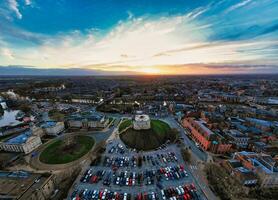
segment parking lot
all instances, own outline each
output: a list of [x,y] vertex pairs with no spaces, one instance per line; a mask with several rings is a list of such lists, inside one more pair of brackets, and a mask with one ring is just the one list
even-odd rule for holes
[[193,178],[189,170],[189,165],[183,161],[178,147],[174,144],[165,145],[153,151],[145,152],[138,152],[133,149],[127,149],[123,143],[118,139],[115,139],[106,145],[106,150],[100,161],[97,165],[91,165],[82,175],[72,194],[70,195],[70,199],[74,200],[83,199],[87,200],[92,199],[102,199],[129,200],[127,199],[142,200],[170,199],[172,200],[181,199],[185,200],[190,199],[205,199],[202,194],[201,191],[195,183]]

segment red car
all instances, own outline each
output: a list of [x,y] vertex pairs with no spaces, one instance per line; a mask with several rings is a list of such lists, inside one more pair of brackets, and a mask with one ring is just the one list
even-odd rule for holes
[[191,187],[191,189],[196,190],[196,188],[194,184],[192,182]]
[[102,199],[103,193],[103,191],[100,191],[99,196],[100,199]]
[[183,171],[184,170],[184,166],[182,165],[180,165],[180,170]]
[[186,194],[183,195],[183,200],[188,200],[188,198]]

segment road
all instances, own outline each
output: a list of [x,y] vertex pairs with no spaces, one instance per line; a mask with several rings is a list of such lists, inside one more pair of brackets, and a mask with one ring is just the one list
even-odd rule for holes
[[186,134],[186,130],[178,123],[174,117],[171,116],[163,119],[163,120],[167,122],[172,128],[176,128],[181,133],[180,135],[183,139],[185,144],[189,147],[194,155],[200,160],[204,162],[206,162],[208,157],[206,152],[201,151],[195,144],[194,141],[190,140]]
[[206,197],[210,200],[214,200],[218,199],[209,187],[207,182],[205,178],[204,179],[203,169],[204,165],[202,164],[206,162],[208,157],[207,153],[202,151],[195,145],[194,141],[190,140],[187,135],[186,131],[176,120],[173,116],[169,116],[169,117],[162,119],[167,122],[168,122],[171,127],[174,128],[178,129],[180,133],[180,135],[183,139],[185,144],[190,147],[192,154],[192,159],[191,164],[189,167],[189,169],[194,178],[195,182],[197,182],[199,186],[202,190]]

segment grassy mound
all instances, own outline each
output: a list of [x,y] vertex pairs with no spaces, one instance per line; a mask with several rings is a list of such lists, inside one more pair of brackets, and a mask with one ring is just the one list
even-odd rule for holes
[[80,158],[88,152],[90,151],[94,144],[94,139],[88,136],[76,136],[70,144],[66,144],[66,142],[62,140],[58,140],[50,144],[40,155],[40,161],[47,164],[63,164],[71,162]]
[[[120,135],[121,140],[128,146],[132,148],[134,148],[138,150],[150,150],[158,148],[160,146],[168,140],[171,136],[171,130],[170,126],[166,123],[162,121],[158,120],[151,120],[151,129],[147,130],[135,130],[131,128],[121,134]],[[131,120],[129,120],[129,122],[124,121],[123,123],[127,124],[131,124]]]
[[120,125],[119,128],[119,132],[121,132],[132,124],[132,121],[128,119],[124,120]]

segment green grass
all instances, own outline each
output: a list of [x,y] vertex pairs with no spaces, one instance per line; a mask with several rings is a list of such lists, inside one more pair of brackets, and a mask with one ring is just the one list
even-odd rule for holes
[[122,122],[119,127],[119,132],[123,131],[125,129],[131,125],[132,124],[132,120],[128,119],[127,119],[123,121]]
[[160,120],[151,120],[151,126],[154,132],[158,134],[163,134],[163,135],[167,133],[171,129],[169,125],[166,123]]
[[[151,120],[151,129],[147,130],[135,130],[131,128],[121,134],[120,133],[120,137],[125,144],[130,147],[133,148],[140,150],[150,150],[158,148],[160,146],[168,140],[171,136],[171,130],[170,126],[166,123],[162,121],[158,120]],[[128,123],[131,123],[131,119],[130,122]]]
[[72,147],[70,151],[66,151],[63,149],[64,143],[64,141],[60,140],[58,140],[52,143],[41,153],[40,158],[39,158],[41,162],[48,164],[63,164],[71,162],[78,159],[84,155],[89,151],[90,151],[94,144],[94,139],[88,136],[75,136],[77,137],[73,139],[76,140],[76,145],[72,146]]
[[112,117],[109,118],[109,123],[107,124],[109,124],[115,119]]

